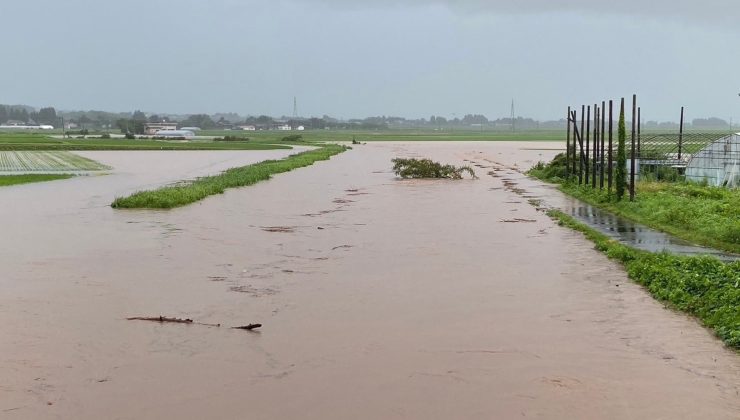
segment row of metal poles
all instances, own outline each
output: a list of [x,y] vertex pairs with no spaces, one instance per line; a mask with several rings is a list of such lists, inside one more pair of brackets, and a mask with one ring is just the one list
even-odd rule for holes
[[[611,193],[613,186],[615,172],[614,167],[614,137],[613,100],[608,100],[608,114],[606,101],[602,101],[600,108],[597,103],[593,105],[593,119],[591,106],[581,106],[580,128],[576,110],[568,109],[566,169],[567,178],[577,177],[579,185],[590,185],[594,188],[604,189],[606,183],[607,190]],[[635,194],[635,166],[636,158],[640,152],[640,129],[641,111],[637,104],[637,96],[633,94],[631,145],[629,153],[630,168],[629,175],[629,188],[630,200],[634,200]],[[620,115],[625,112],[625,101],[622,97],[621,102]]]

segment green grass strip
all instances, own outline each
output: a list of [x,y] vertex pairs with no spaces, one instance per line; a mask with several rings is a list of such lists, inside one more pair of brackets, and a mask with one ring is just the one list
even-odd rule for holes
[[75,175],[65,174],[27,174],[25,175],[6,175],[0,176],[0,187],[30,183],[50,181],[54,180],[67,179],[72,177]]
[[348,149],[344,146],[327,144],[316,149],[293,155],[281,160],[270,160],[242,167],[229,169],[221,174],[199,178],[192,182],[173,186],[163,187],[155,190],[138,192],[126,197],[115,199],[111,206],[115,208],[144,209],[168,209],[182,206],[193,203],[215,194],[222,194],[226,189],[252,185],[258,182],[270,179],[272,175],[311,165],[317,161],[328,160],[329,158]]
[[595,243],[597,249],[603,252],[610,258],[622,263],[631,279],[644,287],[657,299],[676,309],[693,315],[709,328],[730,347],[740,350],[740,261],[724,263],[715,258],[706,256],[696,257],[677,256],[666,253],[652,253],[631,248],[608,237],[557,210],[552,210],[547,214],[562,225],[583,233],[587,238]]

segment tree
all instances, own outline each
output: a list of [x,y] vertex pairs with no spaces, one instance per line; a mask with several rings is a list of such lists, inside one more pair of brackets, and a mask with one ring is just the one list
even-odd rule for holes
[[184,120],[180,124],[181,127],[198,127],[204,129],[212,129],[217,125],[213,121],[208,115],[204,114],[195,114],[189,116]]
[[620,114],[618,128],[618,143],[616,175],[616,192],[618,201],[622,200],[625,193],[626,183],[626,133],[624,97],[621,101]]
[[115,126],[120,129],[122,134],[145,134],[145,123],[142,121],[138,121],[131,119],[127,119],[117,119]]
[[147,122],[148,119],[144,113],[138,110],[136,110],[132,115],[132,120],[137,121]]
[[37,118],[37,122],[41,124],[48,124],[50,125],[57,124],[58,118],[54,107],[47,107],[45,108],[41,108],[38,114]]

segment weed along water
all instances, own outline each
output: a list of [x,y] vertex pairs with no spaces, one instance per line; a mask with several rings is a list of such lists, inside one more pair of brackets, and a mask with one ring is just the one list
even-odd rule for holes
[[[177,209],[123,211],[109,207],[113,198],[269,159],[283,159],[290,151],[226,152],[139,152],[134,158],[107,151],[83,155],[115,169],[111,175],[0,189],[3,203],[38,203],[32,207],[1,206],[0,215],[9,222],[0,236],[0,262],[6,275],[0,277],[0,417],[14,419],[96,419],[112,417],[143,419],[172,418],[340,419],[605,418],[736,419],[740,408],[740,358],[693,319],[667,309],[626,277],[620,265],[603,256],[580,234],[560,226],[527,202],[539,192],[520,181],[520,172],[558,152],[553,143],[458,142],[410,143],[378,142],[368,144],[247,187],[235,188]],[[480,179],[402,179],[395,175],[390,159],[424,157],[443,164],[470,167]],[[257,330],[231,329],[262,324]],[[134,316],[158,321],[127,321]]]

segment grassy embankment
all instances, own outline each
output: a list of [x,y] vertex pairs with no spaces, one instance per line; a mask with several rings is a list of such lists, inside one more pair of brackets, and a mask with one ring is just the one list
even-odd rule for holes
[[327,160],[331,157],[346,150],[346,147],[332,144],[326,144],[316,149],[300,153],[281,160],[270,160],[242,167],[229,169],[221,174],[199,178],[191,182],[186,182],[179,185],[164,187],[155,190],[138,192],[126,197],[116,199],[110,206],[117,208],[131,208],[168,209],[183,206],[203,199],[211,195],[224,193],[225,189],[252,185],[261,181],[270,179],[272,175],[290,171],[294,169],[312,165],[316,161]]
[[603,209],[692,242],[735,253],[740,253],[740,190],[704,186],[683,182],[638,182],[636,186],[636,201],[632,202],[628,200],[616,201],[613,194],[568,182],[563,179],[564,165],[561,158],[557,158],[548,165],[539,165],[529,172],[531,176],[558,184],[561,191]]
[[50,181],[54,180],[67,179],[72,177],[75,175],[67,174],[26,174],[22,175],[8,175],[0,176],[0,187],[17,185],[31,183]]
[[686,312],[696,317],[728,345],[735,349],[740,349],[740,261],[732,263],[724,263],[712,257],[681,257],[663,253],[653,253],[632,249],[578,222],[570,216],[558,211],[550,211],[549,215],[558,221],[562,225],[581,232],[596,244],[596,248],[604,253],[610,258],[622,263],[631,279],[644,287],[657,299],[676,309]]

